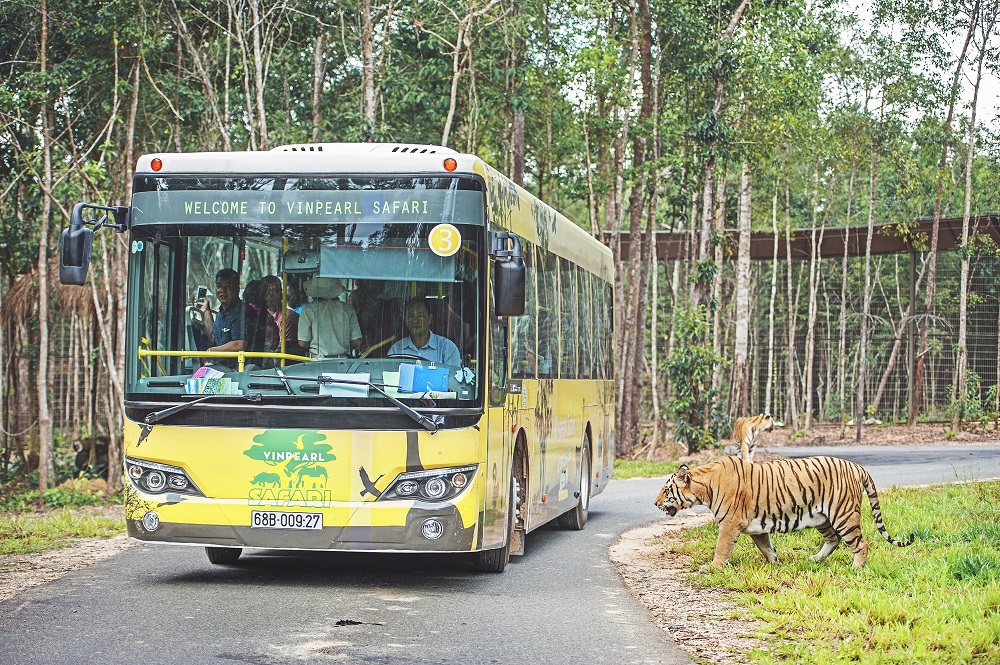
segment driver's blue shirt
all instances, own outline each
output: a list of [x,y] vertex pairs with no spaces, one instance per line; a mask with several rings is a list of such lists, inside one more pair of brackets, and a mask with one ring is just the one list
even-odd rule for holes
[[245,340],[244,330],[245,310],[244,302],[238,298],[228,309],[220,309],[214,318],[213,331],[214,345],[218,346],[234,340]]
[[457,366],[461,365],[461,356],[457,346],[451,340],[431,332],[428,341],[424,346],[418,348],[409,336],[393,344],[389,351],[389,355],[398,354],[413,354],[439,364]]

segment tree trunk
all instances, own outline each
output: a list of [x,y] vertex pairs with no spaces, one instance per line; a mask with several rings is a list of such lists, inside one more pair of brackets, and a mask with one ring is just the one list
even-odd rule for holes
[[772,389],[774,380],[775,332],[775,309],[777,293],[778,251],[779,232],[777,222],[778,192],[776,187],[772,202],[772,215],[773,249],[769,307],[768,314],[768,354],[767,377],[765,392],[765,413],[770,414],[775,413],[776,409],[772,403]]
[[[712,335],[713,351],[717,357],[722,357],[723,348],[722,301],[722,285],[723,247],[721,243],[713,247],[713,257],[717,270],[713,278],[712,299]],[[724,169],[722,175],[716,180],[716,190],[714,198],[716,205],[714,212],[713,231],[719,238],[723,235],[725,223],[726,195],[728,180],[728,175]],[[712,388],[717,392],[721,390],[722,378],[722,363],[716,363],[713,368],[712,381]]]
[[871,158],[870,173],[869,207],[864,268],[864,287],[858,362],[858,377],[855,416],[855,440],[860,443],[863,422],[865,417],[866,368],[870,305],[871,295],[871,250],[877,191],[878,172],[879,164],[877,152],[873,151]]
[[226,123],[220,112],[215,93],[215,88],[208,70],[201,56],[203,50],[201,45],[195,43],[185,22],[181,11],[174,0],[172,4],[174,21],[181,41],[185,45],[201,81],[203,93],[208,101],[213,123],[216,127],[218,132],[218,137],[222,142],[222,148],[226,151],[231,150]]
[[[362,33],[361,37],[362,47],[363,99],[363,114],[366,125],[364,129],[365,141],[373,141],[375,137],[376,115],[376,105],[374,77],[374,33],[372,13],[373,12],[371,0],[362,0]],[[446,141],[441,143],[446,146]]]
[[787,339],[786,350],[787,364],[785,373],[787,384],[785,391],[788,401],[788,415],[793,431],[798,431],[798,411],[796,395],[795,365],[796,357],[795,337],[796,327],[796,315],[795,302],[793,298],[793,269],[791,257],[792,232],[791,227],[790,187],[788,170],[787,147],[783,158],[785,206],[786,258],[787,282],[786,286],[787,296]]
[[848,193],[847,210],[844,227],[845,233],[844,251],[842,265],[841,302],[839,317],[840,336],[839,341],[838,368],[838,391],[840,403],[840,439],[844,439],[846,435],[846,367],[847,343],[846,345],[848,267],[849,263],[849,245],[848,240],[852,215],[853,193],[856,174],[856,166],[852,156],[851,171]]
[[965,185],[963,208],[962,248],[960,296],[960,309],[956,389],[958,393],[955,407],[952,417],[952,432],[961,431],[968,396],[966,387],[968,366],[967,328],[968,324],[968,288],[970,265],[968,249],[972,191],[972,173],[976,142],[976,123],[978,96],[982,79],[982,70],[989,40],[997,19],[997,14],[1000,4],[994,3],[992,7],[992,15],[984,20],[982,45],[979,50],[970,111],[970,118],[966,144]]
[[[635,178],[629,198],[629,212],[632,241],[630,248],[628,298],[625,304],[625,324],[622,357],[625,363],[623,374],[626,382],[621,414],[621,437],[619,441],[619,453],[629,455],[638,441],[641,410],[641,374],[638,370],[645,347],[645,317],[649,269],[642,266],[648,256],[643,252],[646,243],[654,243],[652,217],[648,218],[645,236],[641,241],[639,233],[645,201],[645,163],[646,139],[640,131],[633,140],[633,167]],[[639,0],[638,10],[639,28],[641,33],[639,55],[642,100],[638,121],[640,125],[650,122],[652,116],[651,21],[647,0]]]
[[739,244],[737,262],[735,308],[735,341],[730,399],[730,416],[733,420],[748,413],[748,379],[747,364],[749,348],[750,274],[751,199],[752,189],[752,177],[749,162],[745,160],[742,165],[739,205]]
[[921,326],[917,364],[914,383],[914,398],[911,404],[908,421],[911,428],[916,425],[922,394],[928,347],[930,317],[933,311],[933,299],[936,283],[936,264],[940,222],[942,215],[942,204],[944,184],[948,176],[948,147],[950,140],[954,110],[958,95],[960,78],[968,46],[974,33],[979,11],[979,1],[976,0],[970,12],[969,24],[964,44],[956,65],[942,137],[942,151],[938,169],[932,229],[927,260],[927,279],[924,304],[924,316]]
[[[48,238],[52,206],[50,196],[43,195],[40,225],[37,269],[38,281],[38,305],[39,353],[36,379],[37,391],[39,435],[39,490],[45,490],[55,481],[53,459],[53,434],[49,403],[50,377],[49,371],[48,256]],[[52,192],[53,184],[52,149],[52,121],[47,90],[42,96],[39,115],[43,158],[43,187],[46,192]],[[43,80],[47,77],[48,27],[47,0],[41,0],[41,41],[39,55],[40,64],[39,69]]]
[[[697,259],[702,262],[708,258],[708,250],[712,221],[712,212],[715,206],[714,202],[715,184],[714,180],[717,160],[718,138],[713,134],[709,141],[704,169],[702,217],[701,234],[699,239]],[[732,15],[728,24],[720,35],[715,55],[718,61],[722,56],[750,1],[742,0]],[[725,97],[723,72],[718,62],[713,69],[715,86],[711,114],[716,126],[721,122]],[[707,285],[695,283],[694,305],[698,306],[705,303],[708,294]]]
[[325,77],[325,52],[324,35],[321,31],[314,39],[314,55],[313,78],[312,107],[312,142],[320,141],[323,117],[322,110],[322,95]]
[[817,312],[817,298],[819,286],[819,248],[822,242],[823,231],[817,229],[819,198],[819,157],[817,157],[814,174],[814,189],[812,201],[812,214],[809,275],[808,312],[805,351],[805,393],[804,397],[805,413],[805,430],[811,430],[813,425],[814,364],[815,356],[815,343]]
[[264,57],[261,36],[261,19],[259,11],[259,0],[248,0],[253,22],[252,29],[254,76],[254,83],[256,98],[260,146],[261,150],[269,150],[268,131],[266,113],[264,101]]

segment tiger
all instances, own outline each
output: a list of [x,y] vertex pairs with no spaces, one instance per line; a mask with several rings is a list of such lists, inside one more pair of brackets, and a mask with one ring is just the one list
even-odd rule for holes
[[861,533],[861,512],[862,490],[868,495],[875,524],[886,541],[898,547],[908,547],[914,540],[913,534],[905,541],[895,540],[889,535],[882,518],[876,487],[869,473],[861,466],[845,459],[830,457],[815,457],[750,464],[733,455],[693,469],[683,466],[667,480],[653,503],[669,516],[695,505],[706,505],[720,526],[712,567],[720,568],[728,561],[740,533],[749,535],[768,562],[777,563],[778,558],[770,539],[770,533],[795,531],[813,527],[820,531],[825,541],[819,552],[809,558],[818,563],[831,554],[844,539],[854,552],[853,567],[861,570],[867,558],[868,545]]
[[774,423],[769,413],[764,413],[751,417],[739,417],[735,422],[733,430],[734,440],[740,443],[740,455],[745,462],[752,462],[757,440],[761,432],[768,432],[774,429]]

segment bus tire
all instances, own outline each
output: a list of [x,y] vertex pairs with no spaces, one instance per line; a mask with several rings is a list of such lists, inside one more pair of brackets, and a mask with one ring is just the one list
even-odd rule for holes
[[494,549],[480,551],[476,555],[476,569],[482,572],[502,573],[510,559],[510,546],[512,535],[515,529],[517,492],[516,480],[512,476],[507,510],[508,516],[508,526],[506,538],[502,547]]
[[579,491],[579,501],[574,508],[557,517],[557,524],[564,529],[573,530],[582,530],[586,524],[589,512],[589,504],[591,488],[591,468],[589,436],[585,436]]
[[242,549],[230,547],[206,547],[205,550],[209,560],[212,564],[219,565],[230,565],[235,564],[241,555]]

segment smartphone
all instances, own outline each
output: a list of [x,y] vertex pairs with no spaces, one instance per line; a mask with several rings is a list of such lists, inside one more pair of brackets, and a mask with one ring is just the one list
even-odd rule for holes
[[199,303],[204,300],[207,294],[207,286],[199,286],[197,293],[196,301],[194,302]]

